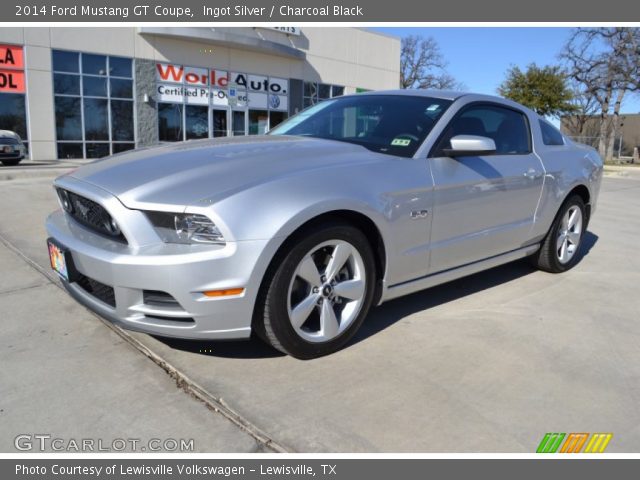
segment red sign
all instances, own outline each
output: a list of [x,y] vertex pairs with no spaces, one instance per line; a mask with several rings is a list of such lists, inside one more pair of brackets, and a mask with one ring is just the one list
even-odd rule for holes
[[24,60],[23,51],[22,47],[17,46],[5,45],[0,45],[0,69],[13,69],[24,70]]
[[23,71],[14,70],[0,69],[0,92],[13,93],[25,93],[25,76]]
[[162,81],[166,81],[176,83],[185,83],[191,85],[217,86],[223,88],[227,86],[228,82],[227,72],[211,70],[205,68],[185,67],[181,65],[167,64],[158,63],[156,66],[157,70],[157,78]]

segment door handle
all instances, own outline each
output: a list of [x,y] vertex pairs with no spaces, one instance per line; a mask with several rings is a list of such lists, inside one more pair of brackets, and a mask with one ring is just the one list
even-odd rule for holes
[[531,167],[528,171],[523,174],[523,176],[529,179],[533,180],[542,177],[542,172],[539,172],[532,168]]

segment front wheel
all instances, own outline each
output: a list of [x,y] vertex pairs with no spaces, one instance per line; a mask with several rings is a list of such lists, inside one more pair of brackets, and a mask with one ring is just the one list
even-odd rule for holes
[[586,226],[586,211],[584,202],[580,196],[574,195],[565,201],[558,214],[539,251],[532,258],[534,264],[540,269],[553,273],[561,273],[573,267],[579,259],[579,251]]
[[359,230],[347,224],[334,224],[320,227],[298,236],[299,240],[284,254],[274,272],[266,280],[267,284],[257,331],[276,349],[300,359],[309,359],[329,354],[343,347],[360,327],[372,304],[375,280],[375,266],[372,250],[364,234]]

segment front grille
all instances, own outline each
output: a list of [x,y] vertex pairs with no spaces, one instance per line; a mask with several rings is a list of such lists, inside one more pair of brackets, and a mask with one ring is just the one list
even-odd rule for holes
[[[87,198],[66,190],[59,189],[58,192],[66,212],[70,215],[77,221],[87,227],[101,234],[120,242],[127,243],[123,234],[117,228],[116,232],[112,227],[112,217],[101,205]],[[68,208],[65,204],[65,194],[68,199]]]
[[3,145],[18,145],[19,143],[19,141],[17,139],[9,137],[0,137],[0,144]]
[[113,288],[84,275],[78,272],[78,277],[76,281],[79,286],[89,294],[104,303],[114,308],[116,306],[114,289]]

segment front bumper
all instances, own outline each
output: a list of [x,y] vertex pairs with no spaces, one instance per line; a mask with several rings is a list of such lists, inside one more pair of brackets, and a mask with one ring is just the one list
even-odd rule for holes
[[24,153],[20,151],[15,150],[10,152],[3,152],[0,144],[0,160],[16,160],[23,159],[24,157]]
[[[237,339],[250,337],[252,314],[261,276],[257,271],[268,240],[232,242],[219,246],[165,244],[161,242],[140,246],[125,245],[104,237],[86,228],[60,210],[48,216],[46,226],[49,236],[70,252],[76,270],[82,275],[113,289],[114,306],[107,303],[84,288],[80,282],[68,282],[61,279],[64,286],[73,297],[93,311],[124,328],[161,336],[196,339]],[[168,305],[145,303],[145,291],[163,292],[174,298],[177,303]],[[208,297],[200,292],[244,287],[243,294],[227,297]]]

